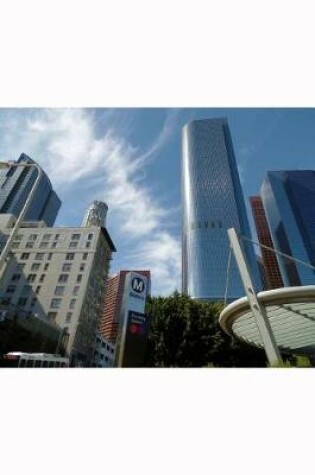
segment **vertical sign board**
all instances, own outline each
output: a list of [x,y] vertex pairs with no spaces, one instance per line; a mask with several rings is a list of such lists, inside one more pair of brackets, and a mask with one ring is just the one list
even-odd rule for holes
[[134,272],[130,272],[126,274],[125,285],[120,315],[120,325],[115,354],[115,362],[114,366],[119,367],[142,367],[145,353],[148,330],[148,320],[144,312],[147,294],[148,282],[146,277]]

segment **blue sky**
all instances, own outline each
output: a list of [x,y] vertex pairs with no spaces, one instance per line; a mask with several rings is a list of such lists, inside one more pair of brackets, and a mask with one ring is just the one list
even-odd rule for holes
[[0,109],[0,149],[2,160],[17,159],[20,153],[25,152],[44,167],[63,203],[55,225],[79,226],[86,208],[93,199],[105,200],[109,206],[107,227],[117,248],[111,267],[112,273],[122,268],[150,268],[152,273],[152,289],[155,294],[169,294],[176,288],[180,289],[181,259],[181,214],[180,189],[181,129],[189,120],[202,118],[227,117],[231,132],[245,199],[258,192],[266,171],[279,169],[315,169],[315,109],[161,109]]

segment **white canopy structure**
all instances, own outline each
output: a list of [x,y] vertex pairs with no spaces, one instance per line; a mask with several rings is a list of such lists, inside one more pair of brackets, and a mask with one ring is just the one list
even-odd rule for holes
[[[265,314],[270,324],[273,336],[280,351],[290,351],[301,354],[315,354],[315,285],[310,286],[290,287],[282,288],[260,292],[257,295],[257,299],[261,305],[265,310]],[[219,321],[223,330],[231,336],[234,336],[247,343],[263,348],[263,342],[247,296],[235,301],[229,305],[222,311]]]

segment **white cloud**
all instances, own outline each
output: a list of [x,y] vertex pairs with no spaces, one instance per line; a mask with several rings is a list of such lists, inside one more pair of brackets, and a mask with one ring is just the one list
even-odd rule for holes
[[[109,233],[111,224],[116,227],[116,232],[124,250],[124,255],[119,254],[119,242],[117,255],[124,268],[132,267],[150,268],[152,275],[152,292],[168,294],[179,287],[180,275],[180,242],[168,232],[169,211],[160,206],[157,200],[143,178],[143,169],[151,158],[161,150],[170,137],[176,118],[176,113],[172,111],[168,114],[161,132],[148,149],[144,151],[136,149],[113,129],[110,118],[112,113],[105,116],[103,136],[96,135],[95,125],[97,121],[93,110],[73,109],[41,109],[25,111],[7,111],[7,120],[1,120],[0,125],[6,138],[0,141],[1,153],[7,156],[17,158],[22,151],[34,158],[47,172],[57,192],[58,188],[66,188],[74,194],[93,183],[94,198],[100,198],[106,201],[110,208],[111,223],[109,223]],[[64,208],[72,203],[63,203]]]

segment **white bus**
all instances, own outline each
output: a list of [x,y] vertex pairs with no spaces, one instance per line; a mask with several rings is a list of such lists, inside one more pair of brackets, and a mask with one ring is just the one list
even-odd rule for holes
[[2,367],[12,367],[27,368],[31,367],[44,368],[50,368],[69,367],[69,358],[63,357],[57,355],[41,353],[31,353],[15,352],[11,352],[6,354],[2,355],[2,359],[1,364]]

